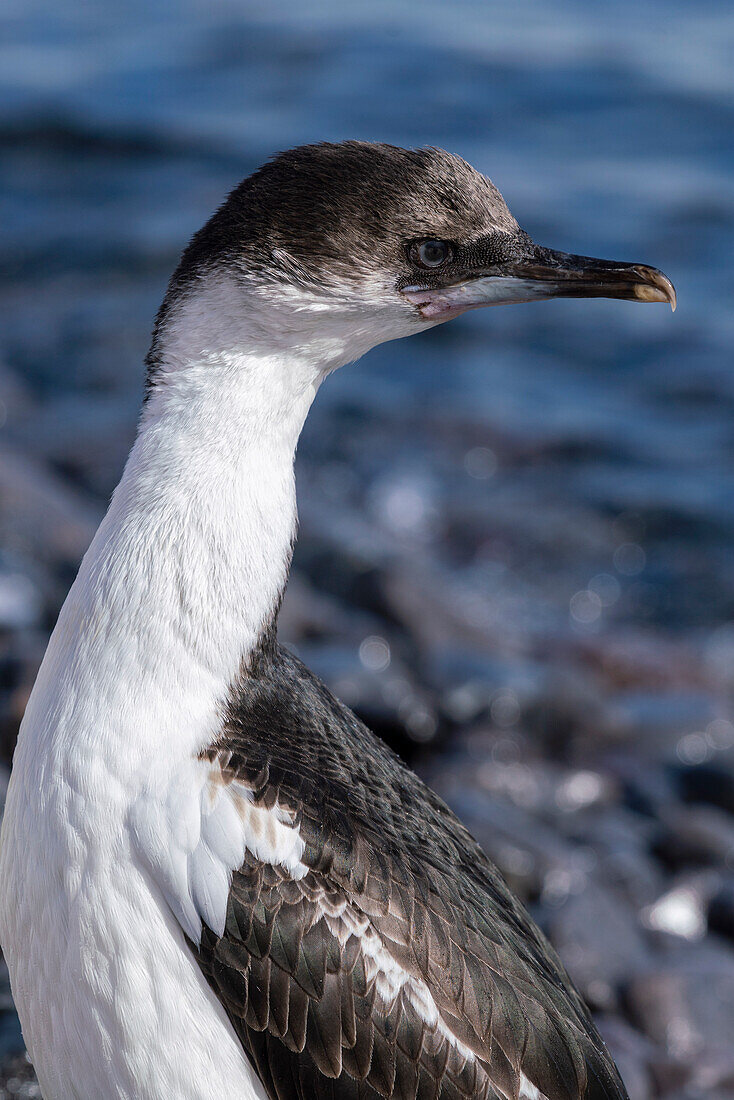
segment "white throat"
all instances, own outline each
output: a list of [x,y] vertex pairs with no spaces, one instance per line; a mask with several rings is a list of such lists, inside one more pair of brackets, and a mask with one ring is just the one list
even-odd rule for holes
[[48,737],[57,750],[79,753],[80,741],[103,748],[109,741],[125,743],[130,769],[158,754],[154,743],[187,755],[202,750],[215,735],[228,689],[276,611],[286,581],[296,524],[294,454],[301,429],[321,379],[338,363],[309,347],[266,347],[261,326],[254,330],[228,282],[212,282],[205,291],[200,288],[171,318],[162,343],[159,383],[151,390],[124,474],[62,611],[32,697],[23,727],[33,729],[34,742]]

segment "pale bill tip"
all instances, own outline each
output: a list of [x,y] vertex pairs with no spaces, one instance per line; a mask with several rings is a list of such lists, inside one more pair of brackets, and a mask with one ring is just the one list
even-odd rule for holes
[[670,289],[663,287],[646,283],[637,283],[634,287],[634,292],[636,299],[645,302],[669,302],[671,309],[675,313],[677,302],[676,295],[671,283]]

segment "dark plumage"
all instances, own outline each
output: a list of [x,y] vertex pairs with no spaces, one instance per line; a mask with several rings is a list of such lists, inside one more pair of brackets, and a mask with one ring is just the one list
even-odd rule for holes
[[[197,958],[224,1006],[272,1100],[319,1098],[517,1098],[523,1073],[550,1100],[623,1100],[625,1090],[586,1009],[552,949],[458,819],[418,778],[302,665],[270,638],[232,693],[220,738],[211,750],[228,776],[248,784],[257,803],[292,810],[306,847],[303,859],[309,873],[299,881],[249,856],[233,880],[223,938],[206,929]],[[460,1048],[422,1020],[404,989],[385,1002],[370,974],[359,935],[339,940],[339,914],[345,905],[368,921],[399,966],[430,989],[442,1018]]]
[[[521,232],[498,190],[488,179],[459,157],[436,148],[409,150],[385,144],[350,141],[338,144],[321,143],[280,153],[239,184],[203,229],[197,233],[184,254],[177,276],[184,278],[197,267],[224,259],[240,268],[283,276],[297,274],[325,284],[338,279],[360,281],[366,272],[378,268],[410,270],[402,246],[411,238],[436,237],[469,243],[493,233],[514,234]],[[282,252],[299,266],[291,268],[278,253]]]
[[303,146],[278,154],[238,185],[185,249],[157,317],[153,343],[147,359],[149,385],[158,367],[163,329],[174,303],[208,270],[225,268],[245,279],[253,277],[278,283],[294,282],[326,289],[341,282],[360,283],[376,271],[389,271],[396,288],[414,282],[417,275],[406,254],[411,240],[427,236],[456,241],[457,253],[448,269],[426,275],[426,281],[435,285],[469,270],[516,258],[527,250],[528,236],[520,229],[494,184],[460,157],[435,148],[409,150],[386,144],[351,141]]

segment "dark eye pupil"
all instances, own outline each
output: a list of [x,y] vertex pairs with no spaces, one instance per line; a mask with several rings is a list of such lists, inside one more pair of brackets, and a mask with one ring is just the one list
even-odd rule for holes
[[418,249],[419,258],[422,264],[429,267],[433,267],[438,266],[446,260],[449,250],[448,246],[445,241],[431,240],[422,243]]

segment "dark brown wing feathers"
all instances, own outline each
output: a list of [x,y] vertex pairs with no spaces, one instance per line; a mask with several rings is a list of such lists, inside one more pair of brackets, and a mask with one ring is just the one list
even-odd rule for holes
[[[529,1081],[550,1100],[624,1100],[626,1093],[584,1006],[555,955],[476,844],[450,811],[293,657],[270,644],[233,694],[222,735],[212,750],[228,772],[251,787],[258,803],[292,810],[306,847],[302,859],[309,872],[299,880],[250,856],[233,878],[224,937],[205,929],[197,958],[272,1100],[374,1100],[393,1097],[397,1100],[519,1100],[522,1081]],[[367,954],[377,943],[402,973],[392,984]],[[435,1009],[424,1005],[429,990]]]

